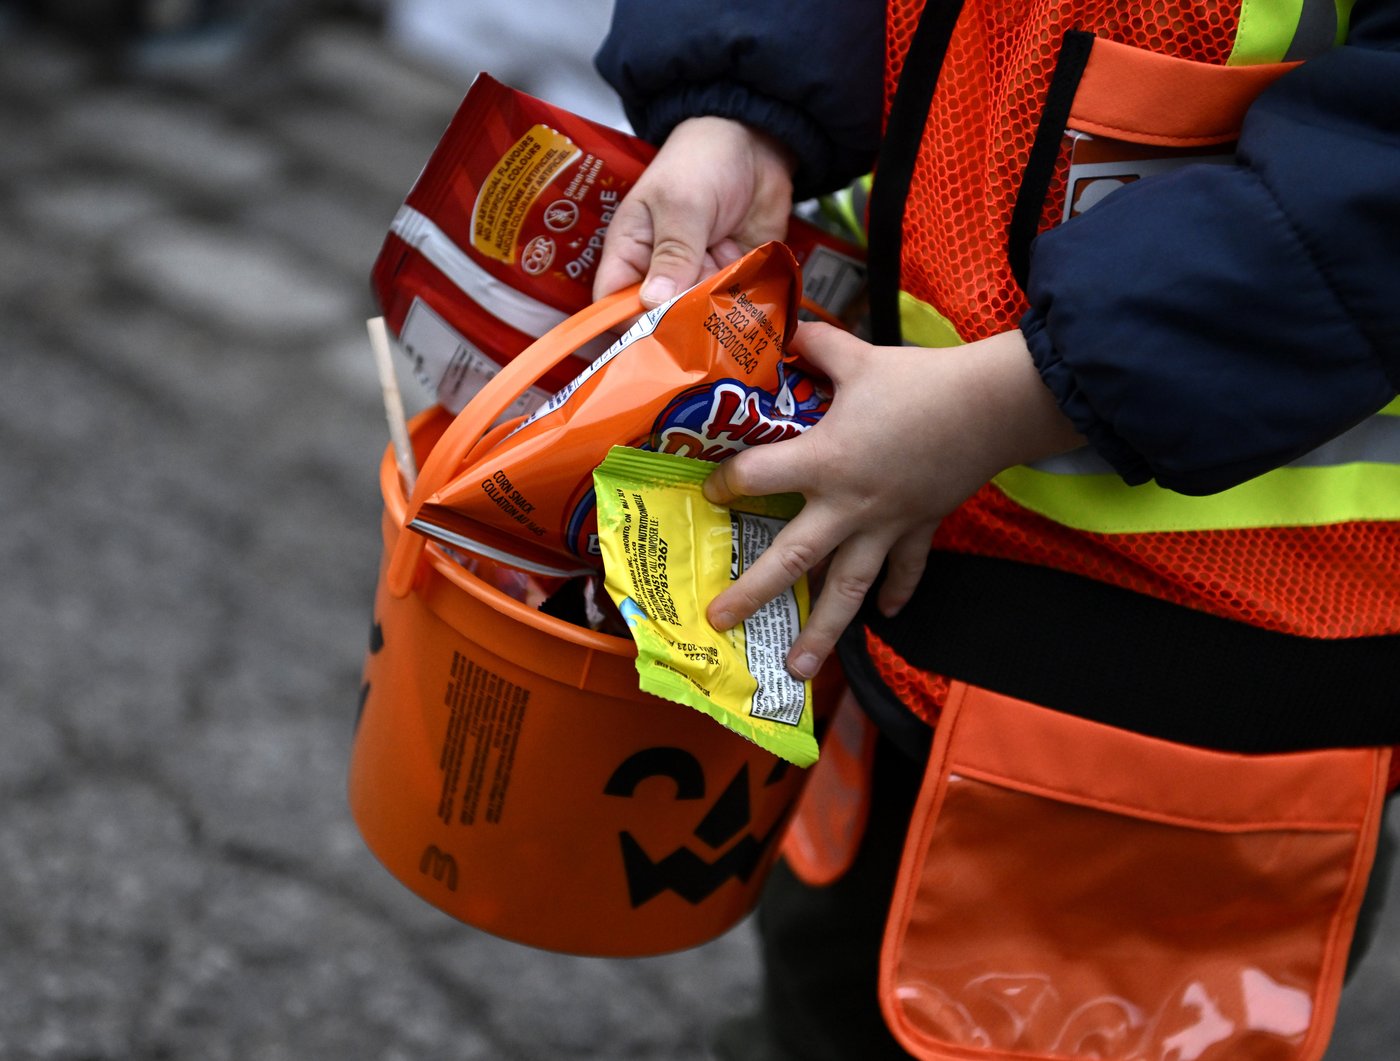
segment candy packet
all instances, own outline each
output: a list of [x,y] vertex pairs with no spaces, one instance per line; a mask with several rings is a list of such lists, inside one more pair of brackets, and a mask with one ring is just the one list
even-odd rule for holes
[[601,568],[592,473],[612,445],[625,445],[717,462],[753,445],[788,439],[810,428],[830,404],[822,383],[805,374],[785,347],[795,327],[800,283],[797,262],[783,243],[763,245],[660,307],[644,313],[620,339],[530,416],[497,428],[504,435],[473,447],[460,469],[424,504],[411,527],[429,536],[514,555],[540,573],[571,573],[574,568]]
[[696,708],[779,757],[805,768],[818,759],[810,682],[793,679],[784,666],[786,655],[808,614],[809,600],[806,578],[730,631],[716,631],[705,618],[706,605],[761,554],[784,523],[803,503],[798,495],[743,499],[727,509],[705,499],[700,486],[714,468],[709,462],[676,455],[614,446],[594,472],[606,589],[620,610],[637,644],[639,684],[644,691]]
[[[448,410],[456,413],[503,366],[552,327],[589,305],[601,246],[613,213],[655,154],[655,148],[639,139],[516,90],[482,73],[474,81],[391,224],[372,271],[372,288],[387,324],[420,383]],[[863,249],[794,215],[785,239],[803,269],[804,294],[826,314],[842,319],[858,305],[866,285]],[[583,347],[521,396],[510,415],[531,411],[608,347],[609,338]]]

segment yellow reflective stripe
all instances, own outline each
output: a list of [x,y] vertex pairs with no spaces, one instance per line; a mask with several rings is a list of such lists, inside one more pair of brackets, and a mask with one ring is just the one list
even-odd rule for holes
[[[1005,470],[993,480],[1015,503],[1066,526],[1097,533],[1140,533],[1308,525],[1361,520],[1400,520],[1400,452],[1392,425],[1366,422],[1295,464],[1280,468],[1226,491],[1201,497],[1180,494],[1150,483],[1129,487],[1104,461],[1087,450],[1044,462],[1051,470],[1023,465]],[[928,304],[901,290],[899,303],[904,342],[931,347],[949,347],[964,343],[951,322]],[[1374,415],[1400,419],[1399,395]]]
[[818,198],[818,207],[825,216],[844,230],[843,234],[863,248],[867,246],[867,234],[864,222],[872,180],[872,174],[866,174],[845,188]]
[[1288,51],[1302,15],[1305,0],[1243,0],[1235,43],[1226,65],[1234,66],[1281,62]]
[[903,343],[927,347],[949,347],[962,345],[963,341],[950,321],[930,305],[901,290],[898,297]]
[[1354,0],[1243,0],[1235,42],[1227,64],[1232,66],[1261,64],[1310,58],[1345,40]]
[[1339,46],[1344,43],[1349,31],[1349,23],[1355,0],[1336,0],[1337,18],[1337,31],[1334,43]]
[[1286,466],[1243,485],[1205,498],[1182,496],[1152,484],[1128,488],[1102,457],[1087,447],[1022,468],[1007,470],[996,481],[1020,504],[1058,522],[1081,529],[1114,533],[1327,523],[1344,519],[1400,519],[1400,401],[1398,397],[1373,416]]
[[1335,466],[1287,466],[1220,493],[1199,497],[1178,494],[1151,483],[1128,487],[1115,473],[1065,476],[1020,465],[998,475],[993,481],[1015,502],[1054,521],[1079,530],[1108,534],[1235,529],[1254,527],[1312,525],[1361,520],[1400,520],[1400,464],[1357,463]]

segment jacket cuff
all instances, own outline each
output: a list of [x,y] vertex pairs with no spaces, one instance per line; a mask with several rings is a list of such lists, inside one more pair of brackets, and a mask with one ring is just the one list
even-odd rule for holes
[[771,135],[787,146],[799,161],[793,178],[795,202],[831,191],[845,183],[834,143],[809,116],[799,109],[776,99],[757,94],[737,82],[721,82],[687,84],[649,99],[645,106],[627,106],[627,116],[637,134],[648,141],[659,145],[680,122],[690,117],[711,116],[737,120]]
[[1153,479],[1152,469],[1144,457],[1111,428],[1109,424],[1093,410],[1086,396],[1078,386],[1071,368],[1063,359],[1049,336],[1045,318],[1033,307],[1021,319],[1020,328],[1036,368],[1062,410],[1096,453],[1109,463],[1128,485],[1139,485]]

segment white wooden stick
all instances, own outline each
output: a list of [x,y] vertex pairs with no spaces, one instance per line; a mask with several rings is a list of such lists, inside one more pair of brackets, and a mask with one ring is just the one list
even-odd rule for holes
[[409,439],[403,402],[391,354],[390,339],[385,321],[381,316],[367,320],[367,328],[381,386],[388,425],[398,468],[404,483],[405,496],[412,493],[416,480],[416,462]]

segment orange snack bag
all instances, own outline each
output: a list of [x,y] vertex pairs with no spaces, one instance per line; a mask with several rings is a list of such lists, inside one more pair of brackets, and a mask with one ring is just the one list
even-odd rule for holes
[[585,565],[601,569],[592,474],[614,444],[719,461],[753,445],[791,438],[813,425],[829,405],[829,395],[784,351],[796,324],[802,282],[796,260],[784,244],[773,242],[762,246],[663,305],[642,315],[622,337],[529,417],[518,419],[503,437],[472,449],[460,470],[424,504],[413,526],[432,537],[445,531],[536,563]]

